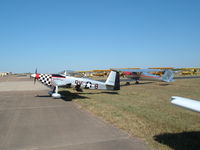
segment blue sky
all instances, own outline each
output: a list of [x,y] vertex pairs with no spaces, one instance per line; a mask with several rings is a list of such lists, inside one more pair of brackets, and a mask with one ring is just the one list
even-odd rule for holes
[[200,67],[200,0],[0,0],[0,71],[23,72],[33,72],[37,66],[39,72],[57,72],[64,69],[75,70],[87,70],[126,67],[139,67],[143,68],[154,67]]

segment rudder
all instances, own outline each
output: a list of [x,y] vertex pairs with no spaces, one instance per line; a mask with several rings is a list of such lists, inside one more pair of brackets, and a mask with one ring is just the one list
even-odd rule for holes
[[118,71],[111,71],[105,83],[107,86],[112,86],[112,89],[115,90],[120,90],[120,76]]
[[165,70],[163,77],[162,75],[162,80],[166,82],[171,82],[175,80],[173,80],[174,74],[175,73],[171,70]]

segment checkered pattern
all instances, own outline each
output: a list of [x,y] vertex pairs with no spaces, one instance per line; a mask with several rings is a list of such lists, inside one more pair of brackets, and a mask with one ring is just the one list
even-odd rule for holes
[[42,83],[46,85],[51,86],[52,75],[48,74],[40,74],[38,80],[42,82]]

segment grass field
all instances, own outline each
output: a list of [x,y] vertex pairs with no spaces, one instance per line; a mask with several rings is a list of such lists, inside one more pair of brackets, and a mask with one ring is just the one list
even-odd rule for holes
[[144,140],[150,147],[154,149],[169,150],[175,149],[176,150],[200,150],[200,114],[181,108],[175,106],[171,104],[169,100],[171,96],[180,96],[195,99],[200,99],[200,79],[181,79],[169,84],[158,82],[142,82],[138,85],[132,84],[128,86],[124,86],[122,82],[121,90],[116,92],[111,92],[91,90],[86,90],[82,93],[78,93],[72,94],[75,92],[70,89],[68,95],[72,101],[73,100],[77,103],[83,108],[111,123],[115,126],[128,132],[132,136],[138,137]]

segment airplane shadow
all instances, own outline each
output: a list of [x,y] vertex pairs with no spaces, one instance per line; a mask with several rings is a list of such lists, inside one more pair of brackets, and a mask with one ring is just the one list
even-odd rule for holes
[[[103,91],[97,92],[88,92],[90,93],[86,92],[85,93],[81,92],[77,92],[63,91],[59,91],[59,94],[61,94],[61,99],[65,101],[71,101],[75,99],[88,99],[90,98],[82,95],[88,95],[86,94],[90,95],[103,94],[110,94],[114,95],[118,94],[118,92],[112,91],[107,91],[101,92]],[[47,98],[52,96],[49,95],[38,95],[36,96],[35,97]]]
[[200,132],[198,131],[192,131],[190,132],[173,133],[166,133],[158,135],[156,135],[153,137],[155,141],[160,142],[158,143],[164,144],[170,147],[175,150],[200,150]]
[[139,85],[150,84],[155,82],[139,82],[139,84],[135,84],[135,82],[129,82],[129,84],[126,83],[124,84],[119,85],[122,87],[123,86],[135,85],[135,86]]
[[114,91],[110,92],[101,92],[101,93],[114,95],[120,94],[117,92],[112,92]]
[[[65,101],[71,101],[75,99],[89,99],[89,97],[79,95],[81,94],[79,93],[74,93],[67,91],[59,91],[59,95],[60,93],[62,95],[61,99]],[[43,98],[52,97],[49,95],[38,95],[34,97],[39,97]]]
[[168,83],[160,83],[159,86],[167,86],[171,84]]
[[61,98],[65,101],[71,101],[75,99],[88,99],[90,98],[85,96],[79,95],[82,93],[73,93],[69,91],[59,91],[59,95],[60,94],[63,96]]
[[185,76],[187,77],[181,76],[183,77],[174,77],[174,79],[187,79],[200,78],[200,76]]
[[34,97],[42,97],[40,98],[52,97],[49,95],[37,95]]
[[84,95],[88,95],[86,94],[90,95],[103,94],[108,94],[115,95],[120,94],[118,92],[110,91],[105,91],[107,92],[103,91],[104,92],[101,91],[99,92],[81,92],[80,94],[80,92],[76,94]]

